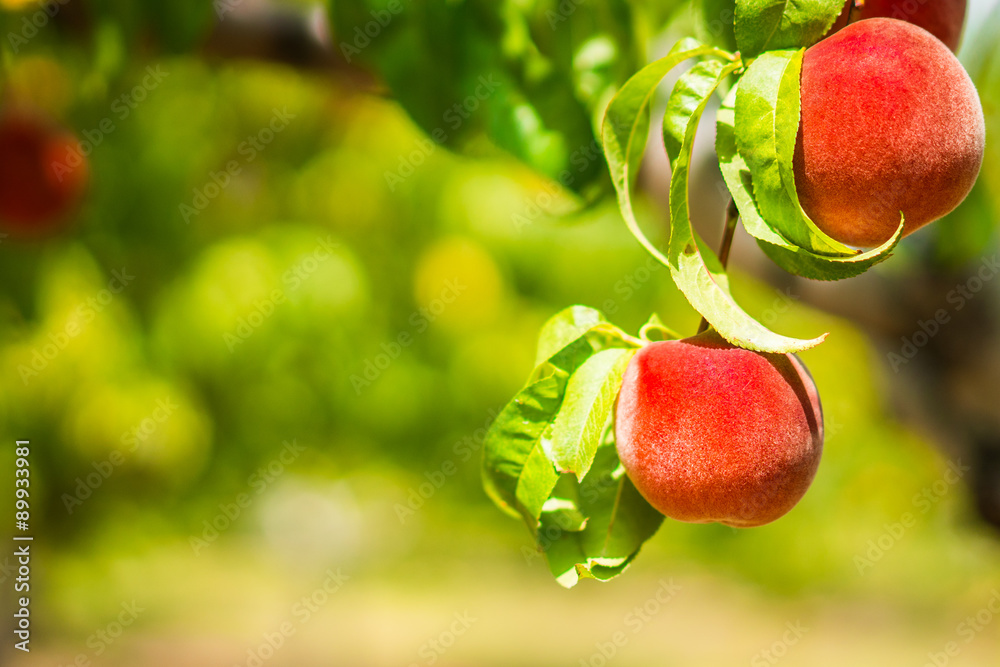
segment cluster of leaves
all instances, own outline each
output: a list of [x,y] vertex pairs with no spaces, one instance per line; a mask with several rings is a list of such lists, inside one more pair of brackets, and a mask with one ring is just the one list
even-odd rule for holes
[[598,310],[574,305],[548,320],[540,335],[534,370],[525,386],[499,414],[486,437],[483,467],[484,488],[497,505],[512,516],[523,518],[547,558],[553,574],[562,586],[573,586],[581,577],[607,580],[621,573],[634,558],[643,542],[654,534],[664,518],[641,497],[624,472],[617,455],[611,424],[613,409],[626,367],[636,351],[652,339],[677,338],[655,316],[642,328],[638,339],[613,326]]
[[[738,55],[685,38],[665,57],[643,68],[622,87],[607,109],[603,135],[605,151],[625,221],[642,243],[670,269],[673,279],[694,307],[730,342],[749,349],[770,352],[802,351],[819,343],[823,337],[803,341],[778,335],[752,318],[733,300],[724,267],[691,228],[688,212],[688,175],[696,129],[710,99],[729,76],[738,76],[718,110],[716,148],[721,170],[746,228],[772,260],[791,273],[818,280],[834,280],[855,276],[887,258],[902,234],[902,222],[893,237],[880,247],[862,253],[836,241],[819,230],[800,206],[794,182],[793,158],[799,121],[799,79],[805,47],[820,38],[832,24],[842,6],[839,2],[810,3],[801,7],[789,4],[751,0],[736,2],[735,38],[741,50]],[[647,136],[646,117],[649,102],[664,76],[682,62],[692,58],[702,59],[678,79],[668,100],[663,123],[663,139],[672,167],[670,194],[671,237],[665,256],[644,237],[632,210],[631,189]]]
[[[623,217],[635,237],[665,266],[689,301],[724,338],[746,349],[782,353],[808,349],[824,339],[799,340],[776,334],[747,314],[733,299],[724,266],[691,227],[688,205],[688,181],[696,130],[710,100],[730,78],[735,78],[718,111],[716,148],[722,172],[746,228],[772,260],[787,271],[813,279],[834,280],[857,275],[886,258],[901,238],[903,223],[883,246],[864,253],[839,243],[818,229],[801,207],[796,193],[792,163],[799,121],[799,79],[805,48],[823,37],[841,11],[841,0],[791,4],[773,0],[736,0],[734,34],[739,54],[684,38],[665,57],[642,68],[620,88],[607,107],[603,128],[603,147]],[[508,404],[488,434],[484,460],[484,484],[499,507],[525,520],[560,584],[573,585],[582,576],[606,580],[619,574],[633,559],[642,543],[654,533],[663,518],[632,487],[617,457],[613,433],[613,408],[626,366],[636,349],[648,342],[648,330],[668,331],[654,320],[637,340],[623,333],[590,308],[574,307],[553,318],[542,331],[536,368],[524,389]],[[650,101],[664,77],[678,65],[693,58],[698,61],[678,79],[668,99],[662,124],[663,140],[671,164],[670,205],[671,234],[665,254],[644,236],[633,210],[631,193],[648,134]]]
[[346,61],[375,69],[416,123],[433,139],[459,152],[482,153],[488,140],[533,169],[557,181],[589,201],[609,192],[607,171],[596,132],[609,99],[621,85],[645,60],[646,34],[686,3],[681,0],[611,0],[595,3],[554,0],[422,2],[399,0],[333,2],[334,47]]

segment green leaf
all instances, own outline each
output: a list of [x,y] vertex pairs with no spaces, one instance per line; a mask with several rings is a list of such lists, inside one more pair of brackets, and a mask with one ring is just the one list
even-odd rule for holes
[[[695,39],[686,38],[677,43],[665,57],[644,67],[624,84],[608,106],[602,129],[604,151],[623,215],[630,226],[636,225],[631,202],[631,186],[637,172],[648,134],[648,109],[650,100],[659,84],[669,71],[685,60],[700,56],[731,57],[729,53],[698,43]],[[654,256],[660,254],[653,250]]]
[[754,61],[737,85],[734,104],[731,93],[718,114],[717,151],[724,177],[743,217],[748,232],[759,240],[765,253],[784,269],[809,278],[832,280],[858,275],[888,257],[902,235],[902,220],[894,236],[878,248],[862,253],[831,238],[819,229],[801,207],[795,186],[794,173],[794,153],[800,118],[799,83],[803,50],[767,52]]
[[704,42],[716,45],[730,51],[737,51],[737,47],[734,30],[735,10],[735,0],[695,0],[692,5],[696,21],[696,30],[699,37]]
[[[557,314],[543,326],[539,339],[538,363],[527,386],[505,407],[487,433],[484,449],[483,482],[488,495],[507,513],[524,519],[561,585],[572,586],[582,577],[607,580],[621,573],[635,557],[642,543],[654,533],[664,518],[637,493],[619,463],[611,426],[614,406],[628,362],[644,342],[612,326],[600,311],[576,305]],[[670,333],[654,314],[642,329]]]
[[[489,429],[484,443],[483,482],[486,492],[503,511],[525,519],[531,531],[536,529],[540,513],[558,478],[558,474],[546,450],[553,439],[556,419],[564,407],[570,411],[561,420],[561,447],[564,454],[572,447],[567,430],[574,422],[570,414],[579,414],[588,399],[596,420],[603,408],[596,397],[588,396],[587,378],[592,376],[592,369],[573,382],[573,390],[566,402],[567,389],[580,368],[594,356],[608,350],[617,355],[642,347],[643,342],[630,336],[613,325],[597,310],[575,305],[557,314],[544,325],[540,335],[538,357],[544,359],[533,371],[526,386],[504,408]],[[583,454],[587,466],[592,455]],[[588,368],[597,370],[599,363]]]
[[657,531],[664,517],[644,500],[626,476],[618,458],[614,443],[602,445],[597,451],[592,469],[582,483],[567,474],[562,477],[576,486],[580,512],[589,518],[582,530],[570,530],[572,523],[566,523],[565,515],[544,513],[538,536],[539,548],[545,552],[551,571],[562,586],[571,587],[582,578],[592,578],[604,581],[621,574],[636,556],[642,544]]
[[569,380],[564,399],[564,406],[560,411],[553,425],[551,440],[546,443],[546,453],[560,473],[574,473],[578,480],[582,480],[589,470],[615,403],[626,367],[636,350],[618,348],[597,352],[579,367]]
[[898,234],[887,244],[868,252],[839,257],[816,254],[790,243],[764,220],[754,200],[752,178],[749,169],[737,150],[733,108],[737,89],[734,88],[724,102],[717,114],[716,150],[722,174],[739,210],[744,227],[758,242],[765,254],[783,269],[791,273],[815,280],[837,280],[856,276],[889,257],[899,238]]
[[575,305],[567,308],[550,318],[544,325],[540,333],[535,362],[536,366],[553,356],[560,350],[599,324],[608,323],[607,319],[600,311],[586,306]]
[[[795,244],[819,254],[838,255],[856,254],[855,250],[830,238],[818,229],[803,213],[797,203],[790,198],[783,175],[790,173],[796,135],[799,127],[798,79],[804,50],[765,53],[752,63],[739,83],[735,104],[735,133],[737,148],[747,165],[752,176],[756,201],[764,218]],[[792,80],[795,89],[782,91],[782,82],[786,77]],[[788,157],[788,168],[784,169],[780,163],[784,156]]]
[[738,67],[738,62],[725,65],[716,61],[706,61],[697,65],[679,79],[668,101],[664,124],[664,140],[669,152],[674,154],[670,191],[671,233],[668,255],[668,263],[675,282],[692,304],[724,338],[736,345],[753,350],[780,353],[804,350],[819,344],[826,335],[810,340],[793,339],[774,333],[745,313],[734,301],[729,291],[727,275],[717,258],[694,233],[690,223],[688,205],[688,181],[691,156],[698,123],[711,96],[720,82]]
[[656,313],[653,313],[644,325],[640,328],[639,335],[640,339],[645,342],[655,342],[665,340],[676,340],[681,338],[680,334],[665,325]]
[[765,51],[770,50],[809,46],[819,41],[831,28],[844,7],[845,0],[737,0],[735,15],[735,39],[743,58],[748,61]]
[[484,440],[483,483],[487,493],[496,504],[507,513],[523,517],[531,528],[535,525],[542,508],[558,478],[558,474],[545,455],[541,442],[554,420],[561,404],[568,376],[563,373],[547,376],[526,386],[504,408],[490,427]]
[[[659,32],[667,18],[685,4],[680,0],[658,0],[655,7],[641,7],[631,0],[565,3],[554,0],[503,2],[491,0],[432,1],[342,0],[330,4],[336,52],[351,65],[375,71],[402,107],[426,134],[450,149],[475,156],[496,155],[498,148],[578,194],[583,203],[593,202],[608,191],[606,171],[597,141],[599,121],[610,96],[645,60],[647,36]],[[375,15],[390,18],[374,35],[370,25]],[[646,23],[651,14],[658,24]]]
[[546,360],[536,366],[529,380],[534,381],[555,372],[562,372],[568,377],[583,363],[598,351],[615,348],[640,348],[644,342],[631,336],[609,323],[599,321]]
[[[515,490],[518,508],[531,530],[535,529],[544,506],[558,480],[559,476],[543,448],[536,441],[533,445],[520,473]],[[543,430],[542,440],[547,438],[550,429],[546,426]]]
[[633,234],[651,254],[670,268],[675,282],[691,303],[727,340],[747,348],[761,351],[784,352],[806,349],[819,343],[823,339],[799,340],[775,334],[743,312],[730,295],[726,275],[714,254],[696,239],[688,219],[687,186],[689,166],[695,130],[710,96],[721,80],[740,67],[739,61],[724,65],[715,60],[699,64],[679,80],[671,96],[664,122],[664,140],[669,152],[675,153],[671,183],[671,238],[669,259],[645,238],[636,220],[631,201],[631,189],[635,174],[636,155],[643,151],[648,130],[643,121],[645,109],[662,78],[676,65],[690,57],[708,55],[734,60],[732,55],[685,39],[678,43],[666,57],[643,68],[624,85],[608,107],[603,130],[604,147],[623,218]]
[[560,529],[575,532],[583,531],[589,519],[580,509],[579,488],[574,476],[565,474],[560,476],[542,510],[542,525],[555,523]]

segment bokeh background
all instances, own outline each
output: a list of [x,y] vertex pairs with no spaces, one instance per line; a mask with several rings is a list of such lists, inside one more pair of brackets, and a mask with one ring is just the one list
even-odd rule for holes
[[[632,332],[654,312],[681,332],[694,332],[699,318],[630,236],[620,220],[593,136],[614,87],[686,33],[725,43],[726,2],[666,0],[340,0],[330,4],[233,0],[146,3],[123,0],[3,0],[2,104],[71,130],[87,152],[89,183],[80,205],[42,234],[5,229],[0,245],[0,496],[13,503],[13,441],[32,440],[33,630],[30,655],[12,649],[11,616],[4,612],[0,663],[19,666],[305,666],[901,665],[994,665],[1000,657],[1000,353],[1000,283],[995,276],[998,158],[991,138],[980,184],[956,214],[907,240],[890,263],[845,284],[816,285],[782,276],[742,234],[734,251],[734,292],[750,312],[780,332],[808,337],[829,330],[828,342],[803,355],[822,392],[827,422],[826,452],[815,483],[800,505],[781,521],[753,531],[667,522],[621,579],[564,590],[555,583],[523,526],[493,508],[480,487],[479,456],[485,428],[531,371],[536,333],[546,318],[574,302],[596,306]],[[972,0],[961,57],[980,88],[990,133],[997,131],[996,19],[992,0]],[[695,222],[712,240],[726,202],[711,156],[711,123],[704,125],[692,198]],[[643,176],[643,224],[663,240],[668,168],[654,132]],[[905,354],[906,344],[941,307],[952,320]],[[0,563],[4,605],[12,601],[13,549],[2,548]],[[964,285],[971,295],[959,309],[947,296]]]

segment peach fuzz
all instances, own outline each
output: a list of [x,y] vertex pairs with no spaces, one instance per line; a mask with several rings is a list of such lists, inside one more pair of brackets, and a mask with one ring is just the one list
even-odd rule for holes
[[854,23],[806,50],[801,75],[801,119],[794,159],[795,186],[803,208],[821,230],[841,242],[860,247],[876,246],[889,239],[899,223],[901,210],[906,216],[905,235],[951,212],[969,193],[981,167],[985,140],[985,126],[982,108],[975,88],[964,68],[944,44],[920,27],[893,19],[877,18]]
[[772,522],[790,511],[810,486],[822,454],[823,420],[818,392],[806,369],[795,356],[759,353],[731,346],[714,331],[683,340],[650,343],[632,358],[625,374],[616,409],[615,429],[619,456],[627,474],[643,497],[657,510],[675,520],[698,523],[718,522],[735,527],[753,527]]

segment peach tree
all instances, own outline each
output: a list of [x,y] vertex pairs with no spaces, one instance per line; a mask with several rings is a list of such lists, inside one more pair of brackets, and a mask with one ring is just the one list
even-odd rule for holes
[[[601,142],[623,220],[640,244],[663,265],[702,320],[700,335],[684,340],[654,314],[635,336],[623,331],[592,307],[572,306],[551,318],[540,332],[535,367],[524,387],[499,414],[486,437],[483,465],[484,489],[502,510],[524,521],[559,583],[571,587],[581,578],[612,579],[625,569],[666,517],[752,527],[779,518],[799,500],[815,473],[822,447],[822,414],[815,385],[794,353],[819,345],[826,334],[801,340],[774,332],[745,312],[732,296],[725,263],[738,221],[773,262],[794,276],[827,281],[853,278],[888,258],[902,237],[958,207],[974,184],[983,156],[985,122],[974,85],[947,45],[918,24],[949,27],[950,23],[911,12],[910,22],[878,16],[879,2],[736,0],[731,19],[732,50],[685,37],[666,56],[640,69],[620,86],[604,110]],[[636,174],[647,143],[652,98],[667,73],[689,61],[694,63],[674,84],[660,125],[669,164],[669,240],[661,250],[645,236],[632,206]],[[713,95],[722,98],[716,117],[716,155],[731,198],[719,253],[707,247],[690,224],[688,189],[695,133]]]

